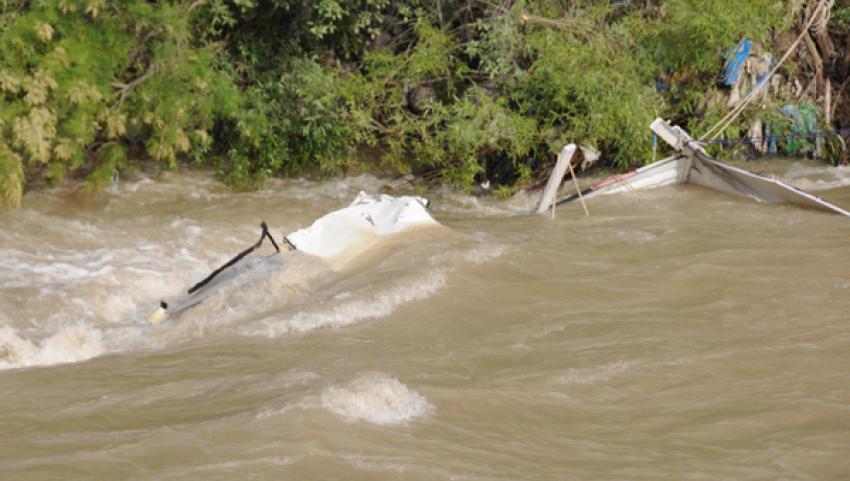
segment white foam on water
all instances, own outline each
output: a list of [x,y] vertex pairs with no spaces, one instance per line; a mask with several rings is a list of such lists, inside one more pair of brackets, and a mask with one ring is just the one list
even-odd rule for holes
[[93,252],[86,255],[67,255],[63,256],[49,255],[40,260],[38,256],[25,253],[19,250],[9,249],[2,249],[0,253],[4,260],[4,269],[0,274],[0,278],[7,287],[31,287],[49,284],[59,284],[80,281],[93,278],[100,278],[111,274],[112,267],[105,265],[108,260],[101,260],[107,250]]
[[216,182],[212,182],[207,174],[196,172],[165,172],[158,174],[153,178],[142,174],[137,180],[119,182],[117,189],[113,189],[109,193],[112,198],[126,200],[131,200],[142,205],[148,205],[157,203],[168,197],[188,197],[194,200],[203,200],[207,201],[225,198],[233,195],[225,188]]
[[322,406],[348,422],[366,422],[383,426],[403,424],[411,420],[433,412],[435,408],[426,398],[409,388],[398,380],[384,373],[374,372],[359,375],[351,382],[343,386],[330,386],[321,393]]
[[525,194],[519,194],[507,200],[501,200],[482,198],[458,192],[450,187],[444,186],[437,189],[431,199],[433,203],[432,210],[443,213],[458,214],[466,216],[487,217],[503,217],[526,213],[532,208],[532,204],[525,198]]
[[[430,273],[409,283],[398,285],[364,298],[337,295],[336,303],[332,302],[323,303],[322,309],[302,311],[287,319],[262,321],[260,328],[243,328],[244,334],[272,337],[294,332],[305,332],[327,327],[337,328],[349,325],[369,319],[385,317],[391,314],[400,306],[410,302],[426,299],[447,285],[447,275],[443,270],[430,272]],[[328,309],[327,304],[332,304]]]
[[[259,334],[251,331],[260,323],[274,318],[275,313],[288,312],[288,306],[302,302],[316,291],[321,292],[326,285],[334,279],[329,270],[319,259],[295,252],[278,255],[246,258],[237,268],[224,276],[201,298],[199,303],[169,318],[151,331],[150,336],[159,342],[164,343],[204,336],[214,332],[227,332]],[[163,296],[170,305],[179,307],[183,300],[181,293],[175,297]],[[184,289],[176,289],[171,292],[179,292]]]
[[[282,375],[279,380],[270,381],[276,388],[288,393],[292,392],[294,387],[305,387],[309,385],[320,381],[321,376],[313,372],[294,369]],[[318,401],[314,395],[300,399],[294,403],[287,400],[283,406],[273,405],[265,406],[255,415],[255,419],[259,421],[272,417],[284,414],[294,409],[313,409],[319,407]]]
[[384,461],[377,457],[370,457],[362,455],[343,455],[342,458],[349,462],[355,467],[361,470],[380,472],[390,472],[400,474],[402,474],[408,471],[408,467],[402,464]]
[[309,397],[297,402],[287,404],[281,407],[267,407],[262,409],[255,415],[255,419],[258,421],[266,420],[265,419],[286,414],[290,411],[297,409],[306,410],[318,408],[318,403],[316,402],[315,397],[309,399]]
[[631,367],[632,363],[620,360],[616,362],[587,368],[576,368],[570,369],[565,373],[557,378],[556,382],[560,384],[576,385],[584,385],[609,380],[619,375],[627,370]]
[[[177,242],[162,243],[138,237],[118,238],[113,234],[80,222],[25,209],[8,214],[32,222],[49,216],[50,235],[63,238],[61,243],[37,243],[18,230],[4,233],[0,254],[4,265],[0,275],[0,369],[18,368],[84,361],[108,352],[124,351],[142,346],[155,347],[163,345],[139,329],[155,300],[182,289],[194,278],[207,270],[207,264],[199,260],[180,244],[191,244],[201,233],[201,227],[187,223],[173,226]],[[14,321],[1,316],[3,310],[16,313]]]
[[784,180],[801,189],[815,192],[843,187],[850,185],[850,166],[829,167],[825,166],[811,166],[795,163],[783,176]]
[[[433,202],[433,211],[477,217],[509,217],[527,214],[535,209],[540,197],[540,191],[520,190],[507,199],[499,199],[493,196],[481,196],[465,194],[450,186],[441,186],[429,197]],[[580,175],[582,185],[590,185],[602,180],[605,176],[593,176],[589,177]],[[572,187],[571,183],[568,187],[564,187],[558,195],[559,197],[567,195]]]
[[[160,479],[172,479],[172,476],[179,476],[174,479],[184,479],[193,475],[212,472],[221,476],[221,471],[236,471],[243,473],[250,468],[255,468],[258,466],[270,466],[274,467],[289,466],[298,462],[301,458],[289,456],[273,456],[271,457],[254,458],[238,461],[234,461],[216,462],[194,466],[180,467],[168,470],[165,476],[161,476]],[[241,479],[241,475],[233,477]],[[200,479],[210,479],[205,476]]]
[[0,369],[40,366],[83,361],[98,356],[105,351],[103,344],[101,331],[90,326],[80,325],[66,328],[40,341],[29,340],[23,337],[10,326],[5,325],[0,328]]
[[339,202],[350,202],[351,198],[359,191],[379,192],[385,191],[387,187],[391,188],[398,182],[384,180],[369,174],[362,174],[357,176],[319,181],[302,178],[290,179],[272,179],[266,182],[264,189],[252,194],[263,197],[281,197],[307,203],[325,202],[329,200]]
[[506,250],[506,246],[502,244],[484,244],[481,246],[471,250],[462,255],[465,260],[475,264],[482,264],[503,255]]
[[[110,216],[98,216],[86,205],[75,217],[44,207],[60,201],[65,189],[36,192],[30,207],[6,213],[10,229],[0,229],[0,255],[4,265],[0,272],[0,312],[15,312],[15,321],[0,316],[0,368],[38,366],[87,360],[105,353],[157,348],[222,330],[271,337],[329,327],[336,328],[390,315],[405,304],[426,299],[446,286],[448,275],[458,260],[480,264],[500,255],[505,248],[480,241],[480,245],[453,251],[450,255],[431,260],[428,271],[375,284],[346,272],[341,281],[325,265],[298,255],[287,256],[282,266],[272,265],[240,277],[166,328],[152,329],[144,322],[159,301],[179,294],[256,239],[254,230],[221,222],[220,216],[187,215],[198,202],[187,197],[187,191],[201,190],[205,197],[225,199],[211,203],[226,210],[237,196],[270,197],[286,200],[308,194],[322,205],[348,200],[361,189],[374,190],[388,182],[368,175],[319,183],[305,180],[274,181],[281,187],[250,194],[233,194],[210,179],[195,174],[179,175],[167,174],[153,179],[145,177],[133,182],[122,181],[117,192],[109,193],[107,206],[96,204],[96,208],[109,210]],[[137,214],[144,202],[163,203],[161,207]],[[40,242],[43,235],[62,240],[58,242]],[[126,220],[124,213],[135,216],[133,222]]]

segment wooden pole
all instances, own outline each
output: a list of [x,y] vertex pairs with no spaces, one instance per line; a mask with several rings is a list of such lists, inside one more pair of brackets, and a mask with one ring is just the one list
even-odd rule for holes
[[827,78],[825,83],[824,104],[824,112],[825,122],[828,129],[830,125],[831,127],[832,115],[832,108],[831,81]]
[[574,185],[576,189],[583,208],[586,216],[589,216],[589,212],[586,205],[585,201],[584,201],[581,189],[577,182],[577,180],[572,164],[571,159],[569,163],[569,168]]
[[534,213],[543,214],[550,209],[550,206],[555,204],[557,200],[557,192],[569,165],[578,147],[574,144],[567,144],[558,155],[556,164],[545,187],[542,192]]

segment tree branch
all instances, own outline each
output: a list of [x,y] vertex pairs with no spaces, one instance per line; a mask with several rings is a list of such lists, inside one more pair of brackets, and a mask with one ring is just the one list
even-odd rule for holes
[[196,8],[200,7],[207,3],[207,0],[196,0],[188,7],[187,12],[191,12]]
[[149,79],[155,72],[157,70],[155,65],[151,65],[144,74],[128,83],[113,82],[112,86],[118,89],[120,94],[118,105],[119,108],[123,103],[127,95],[139,85]]

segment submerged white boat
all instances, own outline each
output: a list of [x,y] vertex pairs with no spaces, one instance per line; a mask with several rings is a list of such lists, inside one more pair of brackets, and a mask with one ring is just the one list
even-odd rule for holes
[[[552,204],[559,205],[582,199],[587,200],[594,196],[661,187],[666,185],[687,183],[698,185],[729,194],[747,197],[760,202],[794,205],[839,214],[850,217],[850,212],[820,198],[777,179],[749,171],[718,160],[709,155],[702,146],[682,129],[657,118],[650,127],[658,136],[678,151],[677,155],[669,157],[627,173],[612,176],[586,189],[556,201],[550,193],[544,192],[538,205],[537,213],[545,212]],[[559,158],[559,163],[564,162],[563,158],[570,157],[574,154],[566,147]],[[559,185],[565,171],[561,171],[557,182],[551,182],[547,185]],[[557,169],[552,176],[559,175]]]
[[[310,226],[291,233],[281,238],[285,250],[300,252],[320,258],[333,270],[339,270],[393,236],[417,228],[436,227],[441,225],[426,211],[430,201],[422,197],[410,196],[395,197],[381,194],[369,194],[361,191],[349,206],[329,213],[313,222]],[[149,316],[148,323],[156,325],[168,316],[176,315],[200,303],[214,291],[216,286],[238,275],[243,271],[251,268],[251,263],[240,262],[260,247],[265,239],[269,240],[279,255],[281,249],[263,221],[260,239],[251,247],[242,252],[195,285],[188,289],[185,295],[170,302],[160,301],[160,307]]]

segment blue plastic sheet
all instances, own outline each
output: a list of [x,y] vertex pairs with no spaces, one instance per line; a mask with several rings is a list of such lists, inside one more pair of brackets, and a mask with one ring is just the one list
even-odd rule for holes
[[733,52],[731,53],[724,66],[723,73],[723,83],[728,86],[732,86],[736,84],[739,78],[744,63],[752,50],[752,42],[746,38],[742,38]]

